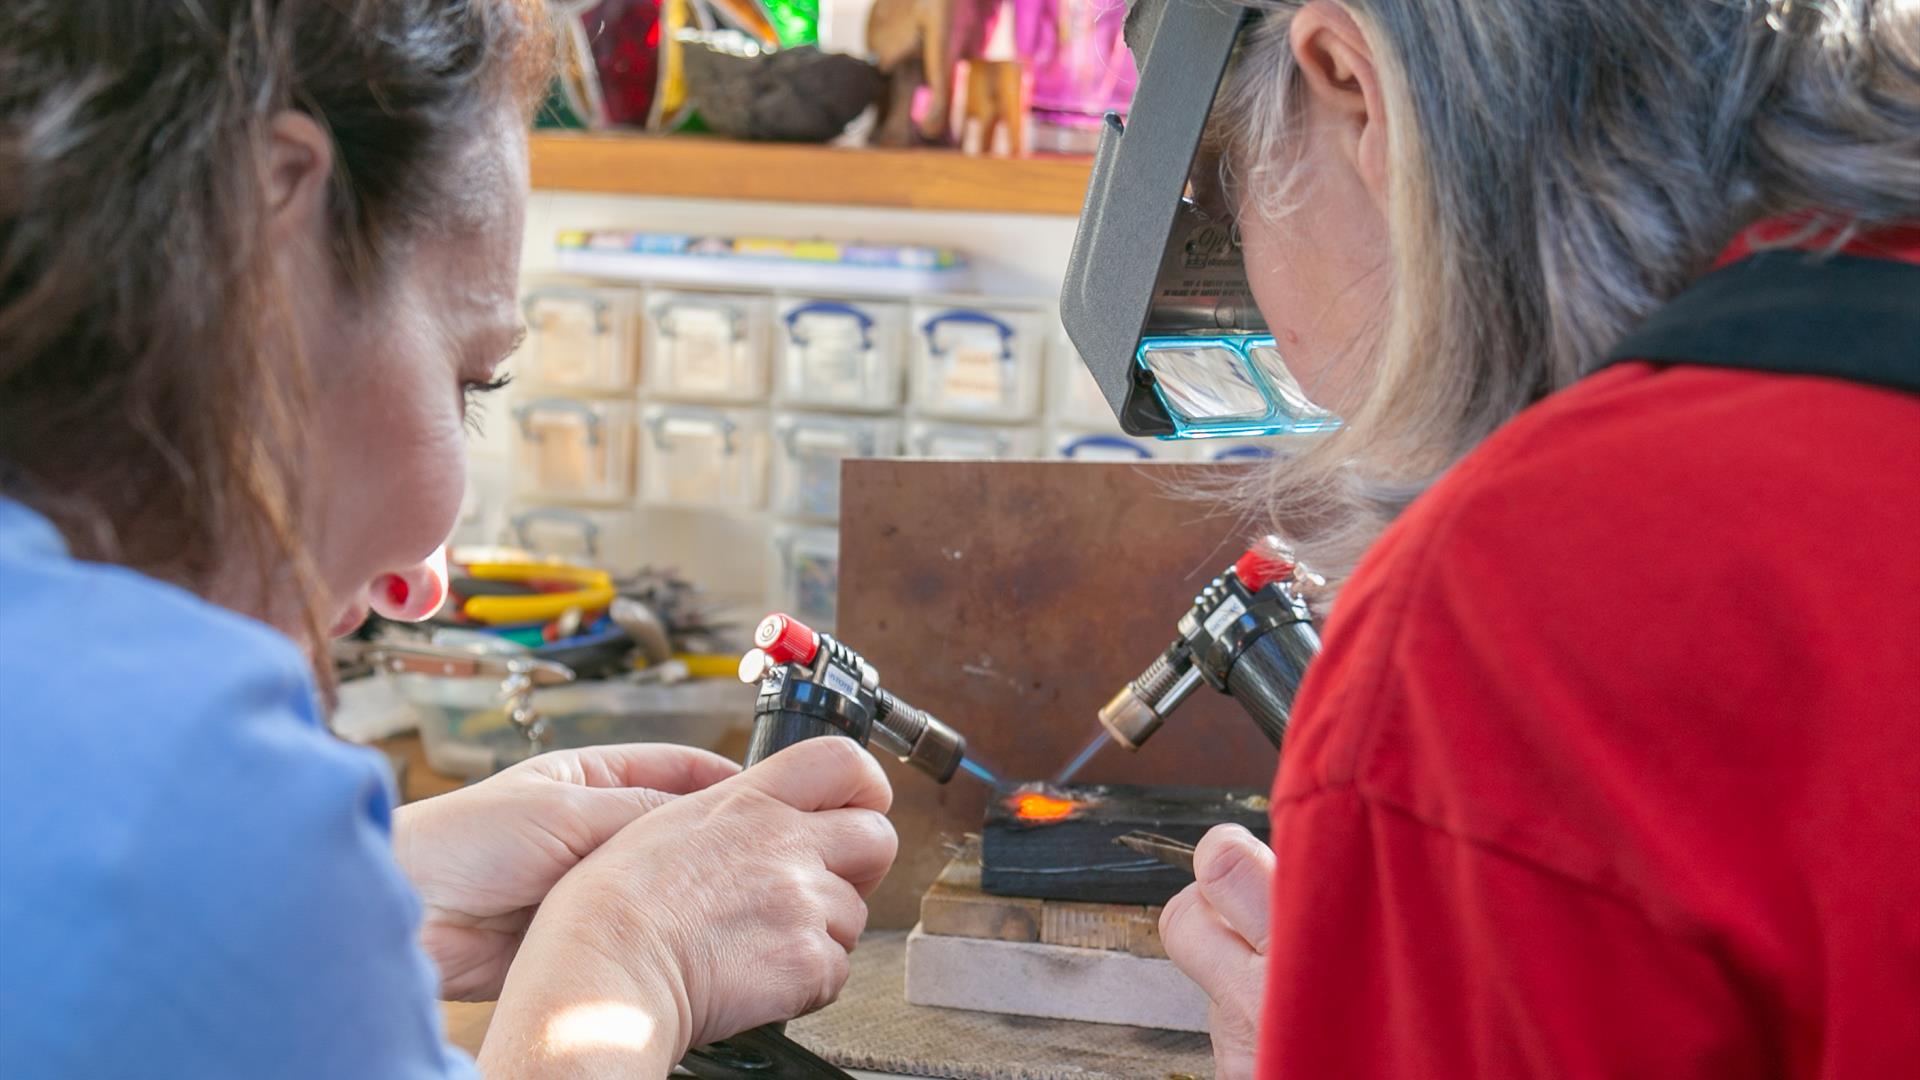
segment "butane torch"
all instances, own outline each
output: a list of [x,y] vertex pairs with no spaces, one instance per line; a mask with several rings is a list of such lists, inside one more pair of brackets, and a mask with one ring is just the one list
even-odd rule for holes
[[825,735],[844,735],[863,745],[875,744],[942,783],[951,779],[965,757],[965,738],[929,713],[906,703],[880,685],[879,672],[854,650],[829,635],[816,632],[789,615],[772,614],[756,627],[753,649],[742,658],[739,671],[742,682],[759,684],[753,731],[745,763],[750,765],[802,740]]
[[[743,683],[758,684],[754,724],[745,762],[748,767],[802,740],[825,736],[846,736],[865,747],[875,743],[943,784],[952,778],[965,756],[965,738],[932,715],[905,702],[881,686],[878,671],[851,648],[785,614],[770,614],[756,628],[753,648],[743,656],[738,670]],[[853,1080],[850,1076],[793,1041],[775,1024],[745,1032],[720,1043],[689,1050],[680,1067],[703,1080],[756,1080],[763,1077],[808,1078],[812,1080]]]
[[1177,625],[1178,637],[1154,662],[1100,710],[1099,719],[1110,736],[1128,750],[1137,750],[1202,682],[1236,699],[1277,749],[1281,745],[1298,688],[1308,665],[1321,646],[1300,586],[1311,576],[1272,540],[1250,549],[1202,590]]

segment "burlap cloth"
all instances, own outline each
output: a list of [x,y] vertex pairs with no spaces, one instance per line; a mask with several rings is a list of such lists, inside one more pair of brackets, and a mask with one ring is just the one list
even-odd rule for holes
[[1211,1046],[1205,1035],[914,1006],[905,1003],[905,931],[865,934],[854,954],[850,978],[838,1002],[816,1014],[789,1023],[788,1034],[842,1068],[962,1080],[1168,1080],[1172,1077],[1211,1078]]

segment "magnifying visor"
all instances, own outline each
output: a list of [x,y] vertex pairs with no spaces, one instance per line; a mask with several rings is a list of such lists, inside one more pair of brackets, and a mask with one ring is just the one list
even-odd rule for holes
[[1241,437],[1330,431],[1340,421],[1305,397],[1252,298],[1237,233],[1227,212],[1204,205],[1194,192],[1218,189],[1214,161],[1196,159],[1210,112],[1241,33],[1260,18],[1260,12],[1225,0],[1134,0],[1124,32],[1140,73],[1127,120],[1106,116],[1063,288],[1061,311],[1065,328],[1127,434],[1168,438]]

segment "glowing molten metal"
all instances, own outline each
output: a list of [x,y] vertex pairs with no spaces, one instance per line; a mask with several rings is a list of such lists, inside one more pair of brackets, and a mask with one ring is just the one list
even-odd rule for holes
[[1062,820],[1072,815],[1081,806],[1078,802],[1036,792],[1018,795],[1014,808],[1016,816],[1022,820],[1037,822],[1049,822]]

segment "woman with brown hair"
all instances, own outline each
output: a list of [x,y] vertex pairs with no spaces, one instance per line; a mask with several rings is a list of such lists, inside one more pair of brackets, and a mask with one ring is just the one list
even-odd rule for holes
[[893,859],[887,782],[869,757],[844,739],[797,747],[745,775],[717,756],[663,746],[547,754],[465,791],[396,810],[380,757],[333,740],[320,725],[315,679],[328,628],[358,622],[369,582],[417,563],[450,532],[462,485],[464,425],[515,343],[528,110],[546,72],[545,16],[536,0],[9,0],[0,10],[0,731],[0,1071],[10,1076],[372,1077],[464,1075],[471,1065],[442,1045],[435,996],[500,1000],[479,1064],[491,1075],[665,1075],[687,1046],[805,1011],[838,993],[871,890]]
[[1210,993],[1219,1077],[1848,1077],[1920,1075],[1920,613],[1920,3],[1902,0],[1278,0],[1246,29],[1213,119],[1253,290],[1293,373],[1346,427],[1304,458],[1277,466],[1254,493],[1336,593],[1296,708],[1275,790],[1272,851],[1242,831],[1217,830],[1196,853],[1198,883],[1165,909],[1167,950]]

